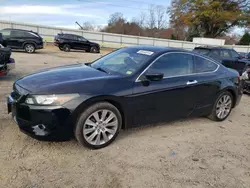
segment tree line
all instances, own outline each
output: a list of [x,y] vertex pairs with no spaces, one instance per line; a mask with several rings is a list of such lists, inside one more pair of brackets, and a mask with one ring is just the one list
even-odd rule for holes
[[[170,8],[159,5],[151,5],[147,12],[141,12],[139,16],[131,19],[131,20],[126,19],[122,14],[118,12],[110,15],[108,22],[108,25],[103,28],[99,28],[100,31],[121,34],[169,39],[178,40],[183,40],[192,41],[193,37],[224,38],[228,44],[234,44],[239,42],[239,44],[248,45],[250,44],[250,37],[249,33],[250,29],[250,0],[172,0]],[[246,34],[239,40],[237,36],[230,34],[235,27],[244,29]],[[82,27],[87,30],[94,30],[95,27],[90,22],[85,22]]]

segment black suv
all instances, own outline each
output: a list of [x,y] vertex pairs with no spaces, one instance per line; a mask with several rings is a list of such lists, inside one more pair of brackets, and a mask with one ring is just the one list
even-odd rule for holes
[[196,52],[210,57],[216,60],[218,60],[226,67],[234,69],[238,71],[240,75],[250,67],[250,61],[245,59],[242,59],[240,55],[233,49],[231,49],[219,47],[201,46],[203,47],[197,47],[193,50]]
[[34,53],[36,49],[42,49],[43,47],[43,40],[41,36],[39,34],[32,31],[16,29],[2,29],[4,30],[0,30],[0,33],[2,33],[3,39],[3,46],[9,47],[13,49],[23,49],[28,53]]
[[244,92],[245,92],[250,94],[250,60],[242,58],[234,49],[223,48],[221,47],[216,47],[205,46],[201,47],[197,47],[193,50],[196,52],[200,54],[208,56],[220,62],[225,66],[229,68],[237,70],[241,76],[245,71],[248,76],[248,79],[244,80],[243,83]]
[[56,37],[55,35],[54,44],[59,47],[60,50],[68,52],[71,50],[69,49],[84,50],[87,52],[98,53],[100,52],[100,48],[99,44],[92,42],[91,42],[84,38],[84,37],[72,34],[58,34]]

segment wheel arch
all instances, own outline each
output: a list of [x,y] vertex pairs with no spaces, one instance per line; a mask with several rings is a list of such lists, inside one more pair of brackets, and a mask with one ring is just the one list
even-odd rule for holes
[[99,96],[90,98],[84,101],[80,104],[77,107],[74,111],[73,114],[74,121],[76,122],[79,117],[80,114],[86,109],[92,105],[96,103],[103,102],[107,102],[115,106],[119,111],[121,115],[122,119],[122,129],[126,129],[126,114],[123,106],[121,102],[118,97],[106,95],[102,96]]
[[25,41],[22,46],[23,50],[25,47],[25,45],[29,44],[33,44],[36,50],[37,46],[36,43],[33,41]]
[[230,92],[230,93],[233,97],[233,109],[235,107],[237,99],[236,101],[237,97],[237,95],[235,89],[231,87],[227,87],[223,89],[221,93],[226,91]]

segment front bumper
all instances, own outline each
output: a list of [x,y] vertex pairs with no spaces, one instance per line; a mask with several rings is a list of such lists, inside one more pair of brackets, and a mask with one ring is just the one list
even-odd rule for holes
[[15,68],[15,60],[12,58],[10,58],[8,63],[3,65],[0,65],[0,76],[4,76],[7,75],[8,71],[9,71]]
[[42,43],[41,45],[37,45],[36,48],[37,49],[43,49],[44,47],[44,45]]
[[250,94],[250,80],[245,80],[243,84],[243,91],[246,93]]
[[73,135],[73,127],[70,120],[71,114],[70,110],[66,109],[65,107],[59,106],[40,106],[28,105],[19,101],[15,101],[11,95],[7,99],[8,113],[12,112],[12,117],[19,127],[21,131],[30,136],[38,140],[51,141],[65,141],[70,139]]

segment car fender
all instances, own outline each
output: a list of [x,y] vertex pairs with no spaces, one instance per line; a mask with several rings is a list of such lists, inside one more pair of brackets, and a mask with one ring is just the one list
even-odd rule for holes
[[32,44],[36,47],[34,48],[37,48],[37,44],[33,41],[25,41],[22,46],[22,48],[24,48],[26,44]]
[[[88,96],[82,96],[76,99],[71,101],[64,105],[64,106],[72,111],[72,121],[75,123],[77,120],[80,114],[87,108],[93,104],[99,102],[108,102],[115,106],[118,109],[122,116],[123,122],[122,128],[126,128],[127,122],[127,111],[125,106],[120,98],[116,96],[108,95],[99,95],[101,96],[96,96],[92,97]],[[76,107],[75,104],[78,104]]]

